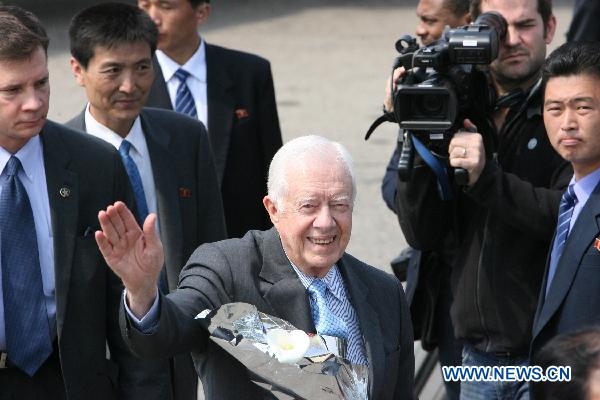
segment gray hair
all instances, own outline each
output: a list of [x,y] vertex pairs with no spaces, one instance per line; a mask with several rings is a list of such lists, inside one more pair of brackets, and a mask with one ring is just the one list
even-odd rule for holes
[[337,161],[341,162],[351,180],[352,186],[352,203],[356,196],[356,183],[354,173],[352,158],[347,150],[342,144],[330,140],[322,136],[311,135],[296,138],[288,142],[280,148],[274,156],[270,165],[267,185],[268,191],[268,195],[275,204],[280,205],[281,201],[288,192],[289,186],[287,179],[287,173],[290,166],[294,164],[300,168],[303,168],[316,158],[324,158],[328,156],[334,155]]

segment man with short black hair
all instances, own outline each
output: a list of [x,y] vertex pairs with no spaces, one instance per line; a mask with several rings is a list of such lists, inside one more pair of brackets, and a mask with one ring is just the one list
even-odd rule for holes
[[574,174],[561,200],[556,230],[534,320],[531,350],[532,359],[535,364],[539,349],[554,336],[600,324],[600,227],[600,128],[600,42],[571,42],[561,46],[550,55],[543,69],[544,95],[544,120],[549,139],[556,151],[572,165]]
[[[177,287],[181,267],[198,245],[225,239],[226,235],[220,192],[207,133],[200,121],[172,111],[147,108],[143,107],[154,79],[152,57],[157,42],[158,30],[146,13],[135,6],[121,3],[104,3],[84,9],[74,17],[69,28],[72,55],[71,66],[78,83],[86,90],[89,105],[67,125],[104,140],[119,149],[136,197],[138,222],[142,223],[150,212],[158,215],[157,229],[164,245],[166,259],[160,278],[159,287],[164,294]],[[189,354],[171,359],[171,380],[174,399],[196,400],[197,378]]]
[[[164,363],[139,360],[128,351],[118,329],[118,307],[123,285],[106,265],[93,238],[99,210],[118,200],[132,203],[131,190],[118,153],[104,142],[81,134],[46,119],[49,103],[49,76],[47,66],[48,37],[40,22],[33,14],[15,6],[0,6],[0,153],[0,301],[0,399],[163,399],[162,376],[147,373],[159,371]],[[107,359],[107,344],[110,354]]]
[[155,61],[156,77],[147,102],[148,106],[175,110],[199,119],[206,126],[214,153],[217,173],[221,187],[228,237],[242,237],[249,229],[267,229],[272,225],[261,203],[265,187],[268,168],[271,159],[282,143],[270,65],[266,59],[254,55],[209,44],[199,35],[198,30],[208,19],[212,9],[208,0],[138,0],[138,6],[149,14],[158,27],[159,37]]

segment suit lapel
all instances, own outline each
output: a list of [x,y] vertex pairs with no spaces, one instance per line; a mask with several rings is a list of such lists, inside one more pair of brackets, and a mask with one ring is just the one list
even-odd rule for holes
[[43,145],[44,163],[48,193],[53,236],[55,280],[57,333],[60,338],[65,315],[72,267],[77,226],[79,197],[78,175],[68,169],[70,157],[67,147],[52,122],[47,122],[40,135]]
[[349,262],[347,257],[343,256],[337,264],[341,272],[353,306],[357,314],[365,345],[367,356],[369,363],[369,398],[378,398],[380,390],[383,386],[384,382],[380,382],[381,377],[384,376],[385,360],[385,354],[383,346],[383,341],[380,324],[376,316],[378,315],[377,310],[369,303],[369,288],[363,283],[363,279],[358,275]]
[[275,311],[275,315],[286,320],[299,329],[309,332],[316,332],[312,319],[308,297],[306,290],[291,266],[283,250],[279,236],[274,227],[266,232],[266,237],[262,245],[263,265],[259,275],[261,279],[261,292],[265,300]]
[[178,212],[179,208],[177,177],[174,171],[175,159],[169,148],[170,135],[166,132],[159,130],[156,124],[150,123],[147,111],[142,111],[140,115],[142,127],[149,152],[155,185],[158,215],[161,233],[161,239],[164,244],[165,254],[165,263],[167,267],[167,276],[170,288],[175,288],[178,282],[178,267],[184,263],[183,254],[182,222]]
[[218,177],[221,184],[223,179],[229,146],[233,120],[233,115],[235,106],[235,101],[232,90],[234,83],[224,67],[226,64],[220,60],[218,49],[206,43],[207,88],[208,130],[215,159],[215,163]]
[[[600,231],[600,225],[599,221],[600,213],[600,185],[597,185],[577,218],[572,230],[569,235],[559,262],[547,296],[544,301],[539,316],[539,320],[534,329],[533,335],[536,336],[548,322],[561,305],[571,286],[574,278],[579,268],[581,260],[591,243]],[[543,289],[540,296],[544,295]]]

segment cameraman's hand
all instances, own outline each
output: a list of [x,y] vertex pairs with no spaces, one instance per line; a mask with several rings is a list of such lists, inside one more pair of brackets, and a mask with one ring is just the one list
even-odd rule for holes
[[469,176],[468,185],[471,186],[475,184],[480,176],[485,164],[485,151],[481,134],[477,132],[477,127],[468,119],[464,119],[464,126],[467,131],[456,132],[449,144],[449,162],[452,167],[466,169]]
[[394,70],[393,75],[393,89],[391,84],[392,76],[387,79],[385,88],[384,109],[388,112],[393,112],[393,103],[392,94],[396,89],[398,80],[406,74],[406,70],[402,67],[399,67]]

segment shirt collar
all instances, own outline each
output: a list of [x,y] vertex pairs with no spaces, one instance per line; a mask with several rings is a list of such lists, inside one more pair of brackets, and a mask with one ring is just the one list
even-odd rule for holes
[[169,82],[173,78],[176,71],[181,68],[188,72],[192,76],[201,82],[206,84],[206,49],[204,40],[201,40],[200,45],[196,51],[188,61],[183,65],[179,64],[160,50],[155,51],[156,56],[161,68],[165,82]]
[[[43,160],[42,145],[38,134],[30,139],[28,141],[25,145],[14,154],[20,161],[26,177],[32,182],[34,181],[35,172],[37,169],[37,165]],[[0,172],[3,172],[6,165],[12,154],[0,146]]]
[[[345,296],[345,292],[343,284],[343,280],[338,267],[337,264],[334,264],[323,278],[319,278],[326,284],[327,287],[334,296],[340,300],[343,300]],[[289,261],[294,271],[295,271],[303,285],[307,289],[312,284],[316,277],[310,276],[304,273],[288,258]]]
[[134,149],[139,153],[142,147],[144,139],[140,116],[137,116],[129,132],[125,138],[123,138],[115,132],[98,122],[89,111],[89,102],[85,112],[85,124],[87,133],[97,137],[109,143],[118,149],[124,139],[128,140]]
[[578,204],[584,205],[600,181],[600,168],[596,170],[577,181],[573,175],[570,184],[574,184],[573,188],[576,195]]

